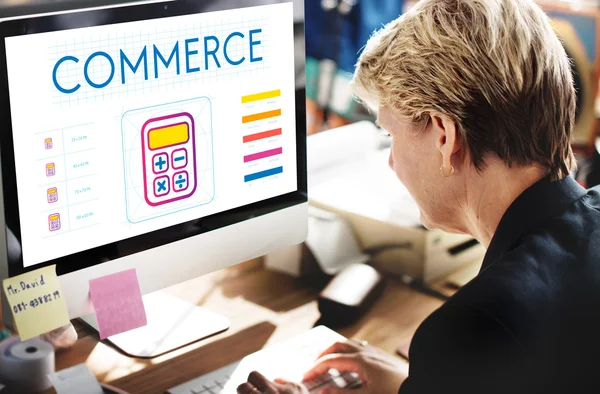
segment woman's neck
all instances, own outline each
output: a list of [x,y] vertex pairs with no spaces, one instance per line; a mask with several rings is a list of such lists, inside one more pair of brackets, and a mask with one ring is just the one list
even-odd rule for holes
[[474,172],[465,186],[467,199],[464,205],[464,212],[466,220],[465,226],[471,235],[487,248],[491,241],[503,216],[513,202],[527,189],[546,176],[546,171],[539,166],[509,168],[499,159],[486,161],[487,167],[482,173]]

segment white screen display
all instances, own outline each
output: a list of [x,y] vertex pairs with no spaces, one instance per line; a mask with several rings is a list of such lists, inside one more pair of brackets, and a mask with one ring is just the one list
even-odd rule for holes
[[6,49],[24,266],[29,266],[270,198],[297,190],[293,6],[292,2],[280,4],[6,38]]

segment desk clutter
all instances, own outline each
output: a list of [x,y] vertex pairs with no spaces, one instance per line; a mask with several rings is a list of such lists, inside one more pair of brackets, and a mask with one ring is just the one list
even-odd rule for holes
[[[27,340],[60,328],[69,324],[69,314],[65,297],[56,274],[56,266],[52,265],[4,280],[3,285],[5,295],[11,309],[16,328],[22,340]],[[100,330],[100,338],[102,339],[146,325],[146,316],[135,268],[99,278],[89,280],[90,298],[95,310]]]
[[108,391],[104,389],[84,363],[55,373],[55,352],[52,344],[39,338],[35,338],[23,341],[17,336],[13,336],[0,342],[0,377],[1,387],[12,393],[32,393],[47,390],[53,387],[58,394],[101,394],[110,392],[119,393],[113,389]]
[[49,343],[37,338],[21,341],[17,335],[5,340],[0,343],[0,382],[7,387],[21,390],[21,392],[36,392],[50,388],[51,384],[49,379],[49,375],[55,372],[55,359],[54,348]]
[[[0,383],[17,392],[36,392],[48,389],[53,386],[58,394],[93,394],[119,391],[103,389],[94,376],[83,364],[55,374],[55,348],[70,347],[78,337],[70,323],[67,301],[57,276],[55,264],[10,278],[3,280],[4,293],[12,314],[14,326],[19,335],[11,337],[0,342]],[[90,296],[97,318],[101,340],[146,325],[146,314],[135,269],[131,269],[94,279],[89,282]]]

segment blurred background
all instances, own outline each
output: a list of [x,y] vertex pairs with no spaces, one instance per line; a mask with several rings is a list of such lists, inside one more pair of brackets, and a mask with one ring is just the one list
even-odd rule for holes
[[[296,1],[295,20],[298,26],[305,24],[304,37],[301,29],[296,29],[298,40],[306,39],[306,70],[297,70],[298,87],[302,86],[306,75],[307,117],[307,134],[312,135],[334,128],[364,120],[374,121],[374,116],[363,106],[355,102],[348,84],[351,79],[355,64],[363,47],[372,33],[413,7],[417,0],[305,0],[304,10]],[[573,174],[582,185],[589,187],[600,184],[600,98],[598,86],[600,79],[600,0],[535,0],[546,11],[558,33],[572,62],[578,96],[577,119],[573,144],[578,158],[578,170]],[[0,0],[0,18],[25,14],[35,7],[37,12],[76,5],[82,7],[124,3],[137,0]],[[197,0],[209,3],[214,3],[233,0]],[[300,50],[295,56],[305,56]],[[287,0],[269,0],[275,3]]]
[[[351,79],[355,64],[362,49],[372,32],[393,20],[416,4],[417,0],[305,0],[306,56],[306,79],[308,134],[314,134],[362,120],[374,120],[373,116],[362,106],[354,101],[348,83]],[[573,145],[578,157],[578,170],[573,174],[582,185],[589,187],[600,184],[600,97],[598,88],[600,77],[600,0],[537,0],[538,4],[546,11],[559,35],[572,62],[578,96],[577,120]]]

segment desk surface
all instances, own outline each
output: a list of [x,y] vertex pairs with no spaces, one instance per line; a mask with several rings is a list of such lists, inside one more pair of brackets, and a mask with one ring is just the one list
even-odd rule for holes
[[[131,393],[160,393],[169,388],[234,362],[268,345],[280,342],[302,333],[312,328],[319,318],[316,301],[321,285],[297,279],[265,270],[259,261],[253,261],[213,273],[167,289],[170,293],[231,318],[231,328],[226,332],[153,359],[136,359],[125,356],[104,341],[100,341],[96,333],[77,321],[75,326],[79,334],[79,339],[73,348],[56,354],[56,371],[84,362],[100,381]],[[397,281],[390,280],[383,296],[366,316],[352,326],[338,331],[345,337],[364,340],[393,354],[398,345],[410,341],[419,324],[433,311],[443,304],[441,300],[420,293]]]

